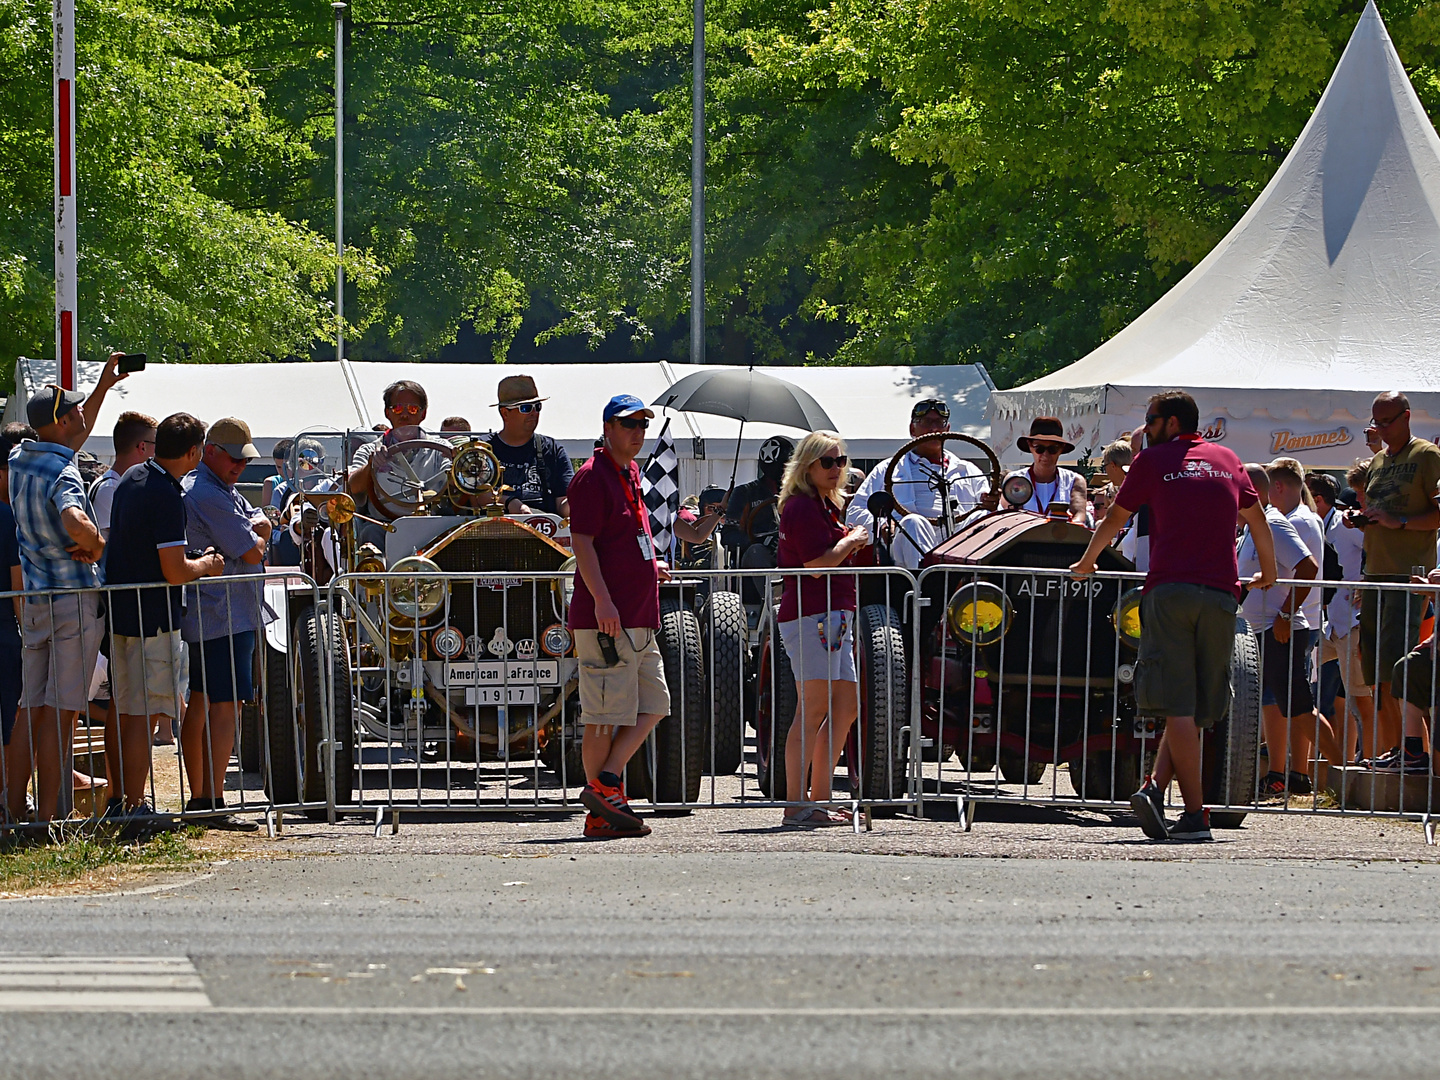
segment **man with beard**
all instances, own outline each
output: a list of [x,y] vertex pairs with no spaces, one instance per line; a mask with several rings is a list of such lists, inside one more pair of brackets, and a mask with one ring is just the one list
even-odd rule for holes
[[[1096,529],[1082,558],[1069,568],[1077,578],[1096,573],[1098,558],[1140,506],[1149,505],[1151,518],[1151,554],[1141,611],[1142,632],[1134,684],[1140,714],[1167,718],[1152,774],[1130,800],[1145,834],[1155,840],[1211,840],[1208,811],[1204,808],[1200,732],[1225,716],[1231,699],[1230,669],[1240,592],[1234,536],[1237,517],[1249,525],[1260,568],[1247,583],[1251,589],[1266,589],[1276,581],[1275,544],[1263,507],[1242,463],[1230,449],[1205,441],[1198,432],[1200,410],[1191,395],[1172,389],[1149,400],[1144,430],[1148,447],[1135,457],[1110,511]],[[1168,828],[1164,816],[1164,794],[1178,778],[1185,812]]]

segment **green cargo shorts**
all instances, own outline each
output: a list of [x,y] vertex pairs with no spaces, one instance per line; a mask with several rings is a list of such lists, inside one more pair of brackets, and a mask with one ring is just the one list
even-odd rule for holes
[[[1426,605],[1425,595],[1400,590],[1361,589],[1360,634],[1361,672],[1366,685],[1373,687],[1386,681],[1379,676],[1389,676],[1397,663],[1418,646],[1420,637],[1419,629]],[[1366,581],[1393,582],[1407,582],[1408,576],[1365,576]]]
[[1230,667],[1236,632],[1238,602],[1230,591],[1189,583],[1166,583],[1151,588],[1143,597],[1141,612],[1141,636],[1136,667],[1135,685],[1138,709],[1142,715],[1170,717],[1191,716],[1199,727],[1210,727],[1228,713],[1231,697]]
[[1432,642],[1409,653],[1393,666],[1390,687],[1392,695],[1396,700],[1402,700],[1428,712],[1434,707],[1433,694],[1436,661]]

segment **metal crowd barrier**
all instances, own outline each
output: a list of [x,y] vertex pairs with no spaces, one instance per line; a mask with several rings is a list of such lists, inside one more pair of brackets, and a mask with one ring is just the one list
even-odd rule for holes
[[[1142,573],[1105,572],[1075,580],[1064,567],[936,566],[923,570],[917,578],[920,616],[911,627],[920,736],[916,781],[922,801],[954,801],[968,830],[977,804],[1033,804],[1103,810],[1123,807],[1152,767],[1164,721],[1143,714],[1135,697]],[[1431,844],[1440,778],[1403,776],[1352,763],[1361,748],[1351,684],[1339,716],[1333,702],[1320,701],[1319,645],[1293,633],[1283,645],[1238,620],[1231,656],[1232,702],[1228,716],[1201,734],[1206,802],[1216,827],[1237,827],[1250,812],[1398,818],[1420,822]],[[1276,587],[1345,588],[1399,605],[1407,623],[1418,624],[1440,591],[1401,583],[1281,580]],[[1429,727],[1436,709],[1436,659],[1432,649],[1401,669],[1400,698],[1411,697]],[[1367,758],[1400,741],[1398,705],[1384,737],[1375,740],[1373,723],[1364,723]],[[1266,663],[1297,673],[1280,687],[1274,707],[1263,706]],[[1261,784],[1271,771],[1285,774],[1284,791],[1267,792]],[[1283,761],[1269,762],[1268,744],[1284,745]],[[1382,629],[1377,623],[1368,644],[1379,650]],[[1169,799],[1178,813],[1178,786]]]
[[[577,660],[565,626],[573,580],[569,572],[427,573],[421,576],[393,572],[338,575],[329,585],[327,606],[340,620],[334,647],[354,662],[327,664],[338,708],[335,747],[354,747],[348,787],[346,762],[337,767],[336,812],[372,815],[377,829],[400,813],[576,811],[585,777]],[[665,813],[733,805],[776,808],[798,804],[787,790],[784,751],[798,702],[790,663],[774,621],[782,577],[780,570],[682,570],[661,587],[661,649],[671,709],[632,760],[625,775],[627,797]],[[852,815],[917,806],[908,741],[914,719],[901,614],[914,591],[914,578],[902,570],[870,568],[818,572],[830,594],[842,576],[860,583],[860,605],[845,617],[859,683],[826,680],[824,712],[845,711],[844,695],[864,695],[869,726],[843,735],[825,727],[825,752],[852,774],[851,788],[817,800]],[[802,726],[796,748],[802,759],[818,750]],[[740,585],[748,578],[763,602],[746,605]]]
[[[286,809],[322,818],[333,804],[323,789],[296,783],[308,773],[321,776],[324,766],[302,733],[327,730],[330,711],[324,686],[313,699],[294,691],[299,673],[286,646],[295,612],[319,608],[321,595],[315,580],[295,570],[279,569],[260,574],[203,579],[199,586],[220,594],[221,624],[200,605],[196,610],[197,635],[218,658],[213,696],[228,696],[219,682],[237,687],[235,703],[210,701],[211,672],[191,668],[191,645],[167,634],[158,649],[152,636],[138,669],[143,697],[129,700],[147,711],[125,724],[130,738],[122,739],[116,688],[116,602],[150,605],[169,587],[186,591],[193,605],[196,585],[117,585],[88,590],[4,592],[5,603],[19,601],[22,639],[18,658],[0,656],[22,683],[47,670],[55,673],[56,703],[73,708],[46,709],[39,691],[28,708],[22,691],[14,735],[0,751],[0,781],[6,813],[0,815],[0,834],[92,829],[103,824],[131,834],[232,814],[263,814],[273,829]],[[279,610],[264,630],[255,631],[250,647],[251,686],[244,687],[244,653],[219,643],[230,638],[230,627],[244,627],[242,590],[261,596]],[[138,793],[153,813],[126,815],[106,806],[123,786],[130,803]],[[135,747],[135,724],[144,725],[145,764],[139,770],[126,757],[126,742]],[[192,802],[207,787],[224,807]]]

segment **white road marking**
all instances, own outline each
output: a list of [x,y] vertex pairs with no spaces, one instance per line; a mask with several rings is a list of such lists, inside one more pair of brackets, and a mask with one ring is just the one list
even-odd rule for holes
[[191,1011],[210,1008],[211,1004],[199,974],[188,957],[113,957],[0,955],[0,1011],[66,1010]]

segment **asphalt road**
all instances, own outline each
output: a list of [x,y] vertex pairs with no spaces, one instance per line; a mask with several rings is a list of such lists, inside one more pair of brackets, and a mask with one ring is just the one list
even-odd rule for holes
[[[951,859],[812,852],[649,854],[586,850],[526,857],[389,854],[237,860],[141,893],[0,902],[0,1076],[72,1078],[95,1070],[132,1077],[602,1077],[1249,1076],[1434,1076],[1440,1032],[1440,933],[1433,918],[1440,866],[1396,863]],[[40,966],[14,957],[60,957]]]

